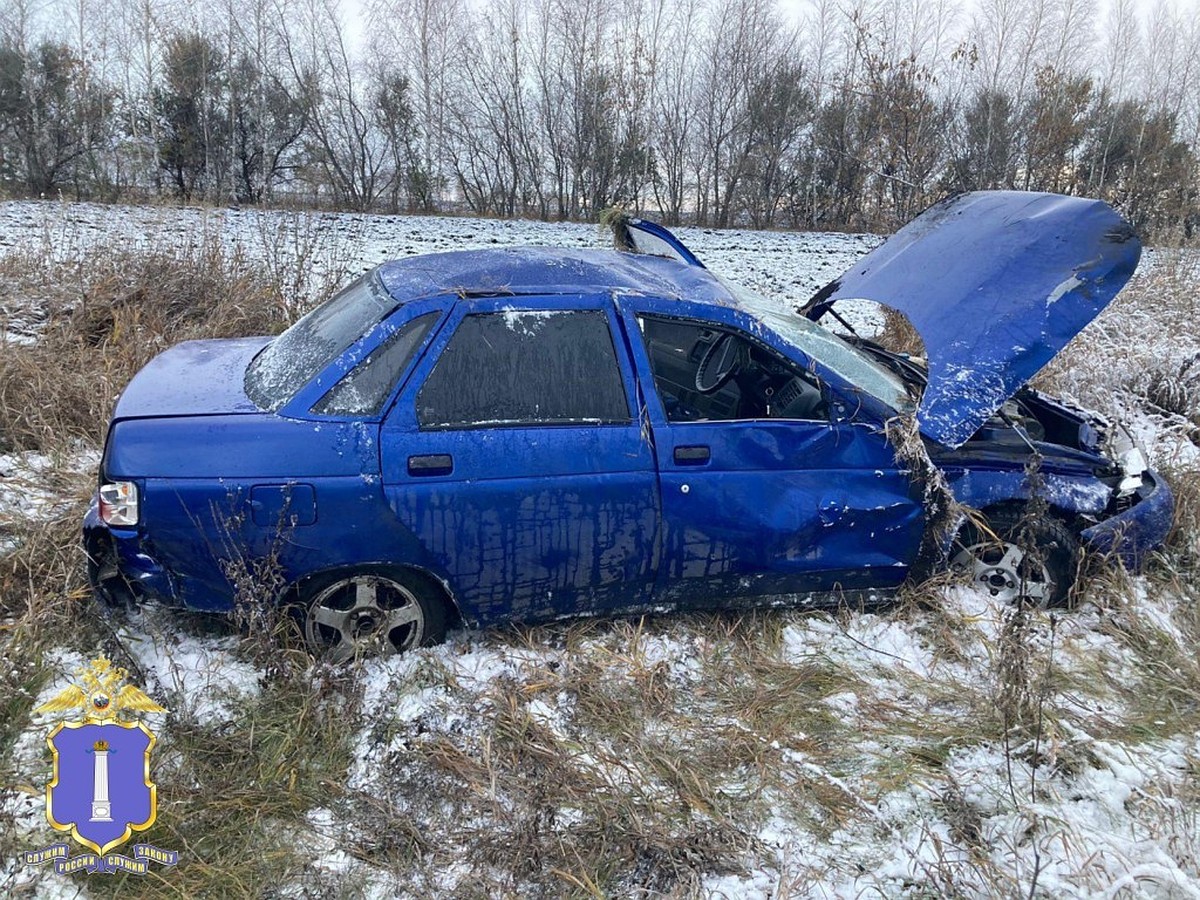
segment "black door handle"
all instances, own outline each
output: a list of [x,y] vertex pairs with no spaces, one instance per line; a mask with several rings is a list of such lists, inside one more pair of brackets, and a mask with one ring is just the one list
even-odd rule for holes
[[677,446],[674,451],[674,461],[680,465],[704,465],[710,461],[711,454],[709,446],[697,445],[695,446]]
[[438,476],[451,474],[453,470],[453,460],[449,454],[412,455],[408,458],[407,467],[408,474],[415,477],[424,476]]

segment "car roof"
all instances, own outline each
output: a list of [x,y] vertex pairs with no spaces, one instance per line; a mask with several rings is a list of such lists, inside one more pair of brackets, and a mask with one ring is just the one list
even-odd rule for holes
[[462,296],[516,296],[607,293],[641,294],[737,308],[738,304],[727,288],[705,269],[665,258],[616,251],[533,247],[509,247],[503,248],[455,251],[421,255],[384,263],[376,269],[382,285],[398,303],[447,294]]

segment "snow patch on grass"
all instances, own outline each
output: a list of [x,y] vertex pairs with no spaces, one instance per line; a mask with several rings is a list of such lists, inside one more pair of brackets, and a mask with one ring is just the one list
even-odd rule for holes
[[236,638],[202,638],[173,631],[147,632],[130,627],[121,629],[118,633],[123,645],[134,657],[150,681],[159,691],[157,698],[161,705],[174,707],[173,712],[205,726],[231,721],[240,707],[259,695],[261,672],[235,657]]

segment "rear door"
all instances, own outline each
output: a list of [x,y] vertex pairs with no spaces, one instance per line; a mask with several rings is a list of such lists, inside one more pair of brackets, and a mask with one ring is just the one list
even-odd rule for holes
[[393,511],[429,553],[428,565],[448,582],[467,617],[482,622],[509,615],[518,619],[635,608],[648,601],[656,572],[658,547],[658,495],[655,462],[648,438],[634,415],[634,377],[624,345],[613,339],[617,326],[613,304],[607,296],[588,297],[503,298],[460,301],[419,365],[380,431],[384,488]]
[[[620,304],[654,432],[662,501],[663,549],[657,599],[697,606],[719,604],[729,598],[893,586],[903,580],[920,542],[924,515],[907,472],[897,466],[892,450],[876,427],[851,419],[811,365],[786,357],[746,329],[705,318],[709,308],[676,301],[668,304],[649,298],[622,298]],[[696,388],[696,374],[705,350],[723,334],[733,334],[742,347],[741,369],[718,389],[705,394]]]

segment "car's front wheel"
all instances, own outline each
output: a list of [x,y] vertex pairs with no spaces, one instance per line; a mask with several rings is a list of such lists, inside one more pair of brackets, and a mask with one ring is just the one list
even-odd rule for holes
[[424,578],[405,570],[382,567],[372,567],[319,579],[306,587],[305,636],[311,647],[334,662],[343,662],[357,657],[396,654],[416,647],[436,644],[444,638],[446,629],[446,607],[438,593]]
[[956,538],[951,560],[951,568],[967,575],[971,584],[1003,602],[1021,603],[1040,608],[1065,605],[1075,578],[1079,558],[1080,546],[1078,539],[1065,523],[1048,515],[1026,521],[1020,509],[1007,507],[989,512],[986,517],[987,530],[970,521],[964,525]]

